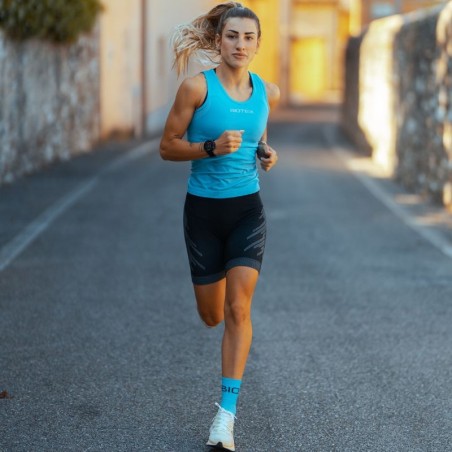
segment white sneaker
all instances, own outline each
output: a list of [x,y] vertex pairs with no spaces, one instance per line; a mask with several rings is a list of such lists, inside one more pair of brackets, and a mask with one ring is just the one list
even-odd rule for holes
[[235,418],[234,414],[224,409],[217,403],[215,404],[218,408],[218,411],[213,420],[210,430],[209,441],[208,439],[207,445],[217,448],[231,451],[235,451],[235,447],[233,434],[234,422]]

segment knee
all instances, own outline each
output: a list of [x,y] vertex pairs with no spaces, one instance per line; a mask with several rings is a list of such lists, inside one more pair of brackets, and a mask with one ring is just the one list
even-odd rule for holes
[[223,321],[223,315],[218,313],[204,312],[200,310],[198,310],[199,315],[204,324],[208,327],[211,328],[215,327]]
[[226,304],[225,309],[225,316],[226,322],[231,323],[237,326],[243,325],[249,322],[251,317],[250,307],[250,303],[244,303],[239,300],[235,300],[237,301],[232,301]]
[[223,319],[219,320],[220,319],[209,318],[205,318],[201,317],[201,319],[206,327],[210,328],[214,328],[215,327],[221,323]]

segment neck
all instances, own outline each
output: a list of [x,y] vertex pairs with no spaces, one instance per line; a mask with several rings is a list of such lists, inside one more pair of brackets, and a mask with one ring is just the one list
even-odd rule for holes
[[221,63],[216,69],[216,72],[218,76],[225,85],[233,86],[238,87],[245,86],[249,86],[249,78],[248,67],[238,68],[232,68]]

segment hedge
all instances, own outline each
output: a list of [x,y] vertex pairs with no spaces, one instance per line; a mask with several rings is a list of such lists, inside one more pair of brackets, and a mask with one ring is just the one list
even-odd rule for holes
[[88,32],[93,28],[98,14],[102,11],[103,7],[100,0],[0,0],[0,26],[10,38],[18,40],[33,38],[45,39],[57,43],[73,43],[81,33]]

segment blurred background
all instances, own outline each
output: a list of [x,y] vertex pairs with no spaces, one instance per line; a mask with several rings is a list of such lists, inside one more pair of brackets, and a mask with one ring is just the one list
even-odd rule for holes
[[[452,49],[448,43],[451,35],[452,2],[425,0],[243,0],[243,4],[254,10],[261,19],[263,34],[261,48],[251,68],[265,79],[279,85],[282,93],[281,108],[317,104],[338,106],[342,112],[341,125],[359,149],[371,155],[388,176],[395,176],[411,189],[427,193],[447,206],[452,204],[452,148],[451,73]],[[64,43],[36,38],[20,40],[0,32],[0,183],[8,183],[49,163],[88,151],[100,142],[110,139],[139,138],[159,135],[180,82],[172,68],[171,36],[175,26],[191,20],[221,2],[209,0],[102,0],[103,10],[96,15],[93,27],[72,43]],[[35,9],[46,3],[33,0],[13,3],[2,0],[0,4],[0,27],[8,23],[8,5],[17,4],[18,31],[29,31],[29,22],[36,19]],[[50,22],[51,13],[61,16],[62,2],[54,2],[41,11],[43,23]],[[78,0],[75,4],[95,6],[98,0]],[[189,69],[190,76],[203,68],[194,62]],[[29,18],[22,10],[28,4]],[[68,29],[63,20],[62,30]]]
[[[344,54],[349,37],[360,33],[372,20],[389,15],[408,12],[445,2],[422,0],[395,0],[389,1],[361,0],[244,0],[243,4],[256,12],[262,22],[263,38],[261,49],[251,68],[267,80],[278,84],[282,92],[283,105],[311,102],[340,102],[344,87]],[[107,135],[114,129],[130,129],[139,134],[144,129],[149,132],[157,130],[161,125],[175,92],[177,81],[171,68],[172,58],[169,48],[170,32],[176,24],[189,21],[221,1],[193,0],[181,2],[173,0],[148,0],[125,2],[118,0],[109,0],[105,2],[106,10],[101,18],[102,94],[102,135]]]
[[[452,50],[452,1],[246,0],[262,20],[262,45],[251,69],[281,88],[282,102],[269,119],[269,142],[281,155],[277,168],[261,179],[269,230],[264,269],[257,288],[252,317],[256,332],[247,372],[236,439],[243,451],[451,451],[452,375]],[[157,153],[161,130],[182,78],[176,78],[169,41],[175,26],[203,14],[219,2],[199,0],[0,0],[0,389],[0,451],[201,451],[220,381],[206,376],[219,372],[221,331],[202,328],[195,309],[181,228],[188,165],[164,162]],[[189,75],[203,69],[193,62]]]

